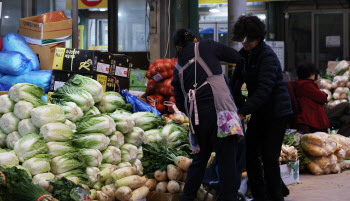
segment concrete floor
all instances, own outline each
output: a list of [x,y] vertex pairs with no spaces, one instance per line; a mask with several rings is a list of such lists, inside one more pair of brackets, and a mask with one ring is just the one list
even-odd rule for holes
[[313,175],[309,174],[300,174],[300,183],[298,184],[289,185],[288,187],[290,191],[290,195],[284,199],[287,201],[350,201],[350,169],[339,174],[322,175],[318,176]]

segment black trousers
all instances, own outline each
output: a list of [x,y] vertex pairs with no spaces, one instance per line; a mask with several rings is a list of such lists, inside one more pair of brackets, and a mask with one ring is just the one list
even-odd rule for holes
[[[282,144],[285,133],[288,117],[276,118],[277,119],[269,118],[258,118],[253,116],[248,124],[246,136],[246,163],[249,183],[251,186],[252,194],[256,200],[264,200],[266,196],[265,189],[267,189],[268,197],[271,200],[276,201],[280,201],[284,200],[282,190],[282,185],[278,157],[279,159]],[[262,162],[260,159],[261,156]]]
[[[216,119],[209,119],[213,117],[213,112],[207,112],[199,110],[199,119],[200,125],[194,127],[200,148],[200,152],[194,156],[193,161],[187,173],[187,177],[184,189],[184,194],[180,197],[180,201],[193,201],[197,196],[197,192],[203,180],[207,164],[212,152],[215,151],[218,162],[218,170],[220,178],[220,194],[218,200],[223,201],[235,201],[237,196],[238,190],[240,186],[241,176],[241,171],[240,167],[237,163],[238,144],[236,136],[232,136],[224,138],[216,138],[217,130],[217,124]],[[206,118],[200,118],[202,117],[208,117]],[[214,114],[216,116],[215,111]]]

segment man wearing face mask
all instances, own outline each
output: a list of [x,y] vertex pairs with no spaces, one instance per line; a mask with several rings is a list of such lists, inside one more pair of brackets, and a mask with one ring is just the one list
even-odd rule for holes
[[238,159],[238,141],[243,135],[243,131],[242,127],[233,98],[223,76],[220,61],[237,63],[241,62],[241,57],[236,50],[220,44],[212,40],[204,40],[198,43],[196,38],[190,30],[186,29],[179,29],[174,33],[173,38],[174,45],[177,50],[178,62],[174,71],[172,84],[174,91],[176,101],[176,105],[180,110],[188,115],[190,122],[190,139],[192,150],[194,153],[193,161],[188,171],[183,195],[180,197],[180,201],[193,201],[197,196],[197,192],[202,182],[206,168],[207,163],[210,157],[211,153],[215,151],[220,179],[220,192],[218,200],[223,201],[236,201],[238,190],[240,185],[241,169],[237,163]]
[[[288,118],[293,112],[290,97],[284,80],[280,63],[275,53],[264,41],[266,33],[265,24],[255,16],[246,15],[240,17],[233,27],[233,40],[242,42],[243,48],[239,51],[245,61],[242,65],[238,64],[230,81],[231,86],[234,92],[235,101],[239,109],[238,114],[241,120],[245,116],[251,114],[251,118],[248,124],[245,138],[246,142],[246,166],[248,178],[255,201],[271,200],[276,201],[283,201],[282,184],[278,159],[280,155],[281,148],[286,129]],[[248,93],[248,100],[245,102],[241,94],[241,85],[246,82]],[[265,190],[267,190],[267,196],[265,196]],[[258,158],[262,157],[262,161]]]

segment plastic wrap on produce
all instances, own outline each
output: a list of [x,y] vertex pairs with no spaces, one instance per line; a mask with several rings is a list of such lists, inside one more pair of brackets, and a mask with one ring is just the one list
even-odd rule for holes
[[23,36],[17,33],[7,33],[2,39],[3,46],[2,50],[5,51],[14,51],[19,52],[26,56],[30,61],[32,64],[32,70],[37,71],[39,70],[39,61],[37,56],[31,49],[26,41]]
[[121,90],[121,94],[126,100],[126,102],[132,104],[134,113],[139,112],[147,112],[152,111],[153,114],[157,115],[161,115],[161,113],[156,109],[145,102],[141,100],[134,96],[133,96],[124,90]]
[[332,155],[336,152],[341,149],[341,145],[336,142],[329,134],[320,132],[315,132],[317,133],[307,134],[302,137],[301,142],[302,147],[309,155],[314,156],[319,156],[319,157]]
[[22,75],[32,70],[32,64],[28,58],[26,56],[19,52],[9,51],[1,51],[0,54],[0,72],[5,74],[16,75]]
[[0,85],[1,91],[8,91],[14,82],[15,83],[28,83],[36,85],[44,89],[45,92],[48,92],[50,88],[50,83],[52,74],[52,70],[42,70],[40,71],[32,71],[26,74],[17,76],[13,75],[6,75],[0,78]]

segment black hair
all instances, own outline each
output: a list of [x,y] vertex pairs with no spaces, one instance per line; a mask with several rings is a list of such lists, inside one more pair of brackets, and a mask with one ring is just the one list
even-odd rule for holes
[[257,17],[249,14],[250,15],[242,15],[237,21],[234,25],[233,30],[233,36],[232,40],[235,41],[243,41],[244,37],[254,38],[262,42],[265,38],[266,34],[267,33],[265,24]]
[[176,30],[173,35],[172,38],[174,46],[179,46],[183,48],[184,47],[188,44],[192,42],[196,38],[192,31],[186,28],[181,28],[177,30]]
[[300,63],[299,63],[297,67],[297,74],[299,79],[302,80],[308,79],[312,74],[317,75],[319,74],[319,70],[315,67],[315,65],[309,62],[305,61],[304,61]]

